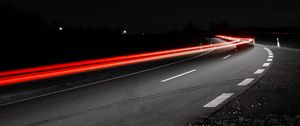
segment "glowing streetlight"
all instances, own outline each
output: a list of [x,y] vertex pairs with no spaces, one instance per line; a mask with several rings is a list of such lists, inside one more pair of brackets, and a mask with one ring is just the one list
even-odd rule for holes
[[123,34],[127,34],[127,30],[123,30],[122,33]]
[[64,29],[61,27],[59,27],[58,30],[61,31]]

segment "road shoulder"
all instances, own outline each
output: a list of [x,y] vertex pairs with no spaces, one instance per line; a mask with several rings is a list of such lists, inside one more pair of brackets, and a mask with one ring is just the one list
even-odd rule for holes
[[200,118],[186,125],[252,125],[300,125],[300,91],[300,77],[299,79],[300,71],[300,51],[291,49],[285,49],[270,47],[270,49],[274,52],[275,56],[272,66],[269,70],[257,83],[253,85],[246,91],[235,98],[229,102],[219,110],[208,118]]

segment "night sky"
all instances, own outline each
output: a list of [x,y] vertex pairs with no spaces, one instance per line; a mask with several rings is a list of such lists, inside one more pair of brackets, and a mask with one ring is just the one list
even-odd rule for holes
[[55,20],[62,20],[66,25],[77,26],[80,24],[97,28],[104,27],[117,27],[121,26],[126,28],[130,32],[162,32],[181,29],[184,25],[192,21],[200,26],[204,29],[207,29],[210,23],[214,22],[218,23],[226,21],[230,24],[232,28],[243,27],[271,27],[294,26],[300,26],[300,0],[206,0],[208,1],[200,0],[105,0],[107,1],[101,0],[1,0],[2,3],[16,8],[40,15],[49,23]]

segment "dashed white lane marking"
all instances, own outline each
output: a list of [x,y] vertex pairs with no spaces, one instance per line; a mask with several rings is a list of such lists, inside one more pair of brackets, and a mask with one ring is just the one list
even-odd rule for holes
[[236,85],[241,86],[245,86],[252,82],[255,78],[247,78],[238,84]]
[[224,57],[222,58],[225,59],[226,59],[230,57],[232,55],[228,55]]
[[163,80],[160,82],[165,82],[176,78],[182,76],[196,71],[196,69],[192,70],[191,70],[187,72],[174,76]]
[[268,62],[269,60],[269,62],[273,60],[274,59],[267,59]]
[[269,52],[271,51],[271,50],[265,47],[264,48],[265,50]]
[[267,57],[272,58],[273,58],[273,55],[270,55]]
[[224,93],[222,94],[208,103],[202,107],[215,107],[219,105],[220,104],[233,95],[235,94],[233,93]]
[[273,55],[273,52],[269,49],[265,47],[264,49],[268,52],[269,56]]
[[258,70],[253,73],[255,74],[259,74],[263,73],[265,69],[258,69]]
[[270,63],[264,63],[262,66],[266,67],[270,65]]

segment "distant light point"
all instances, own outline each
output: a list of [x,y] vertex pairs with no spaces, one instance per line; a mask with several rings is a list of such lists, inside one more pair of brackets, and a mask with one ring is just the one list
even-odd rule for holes
[[123,34],[127,34],[127,30],[123,30],[122,33]]
[[60,32],[61,31],[64,29],[61,27],[58,28]]

